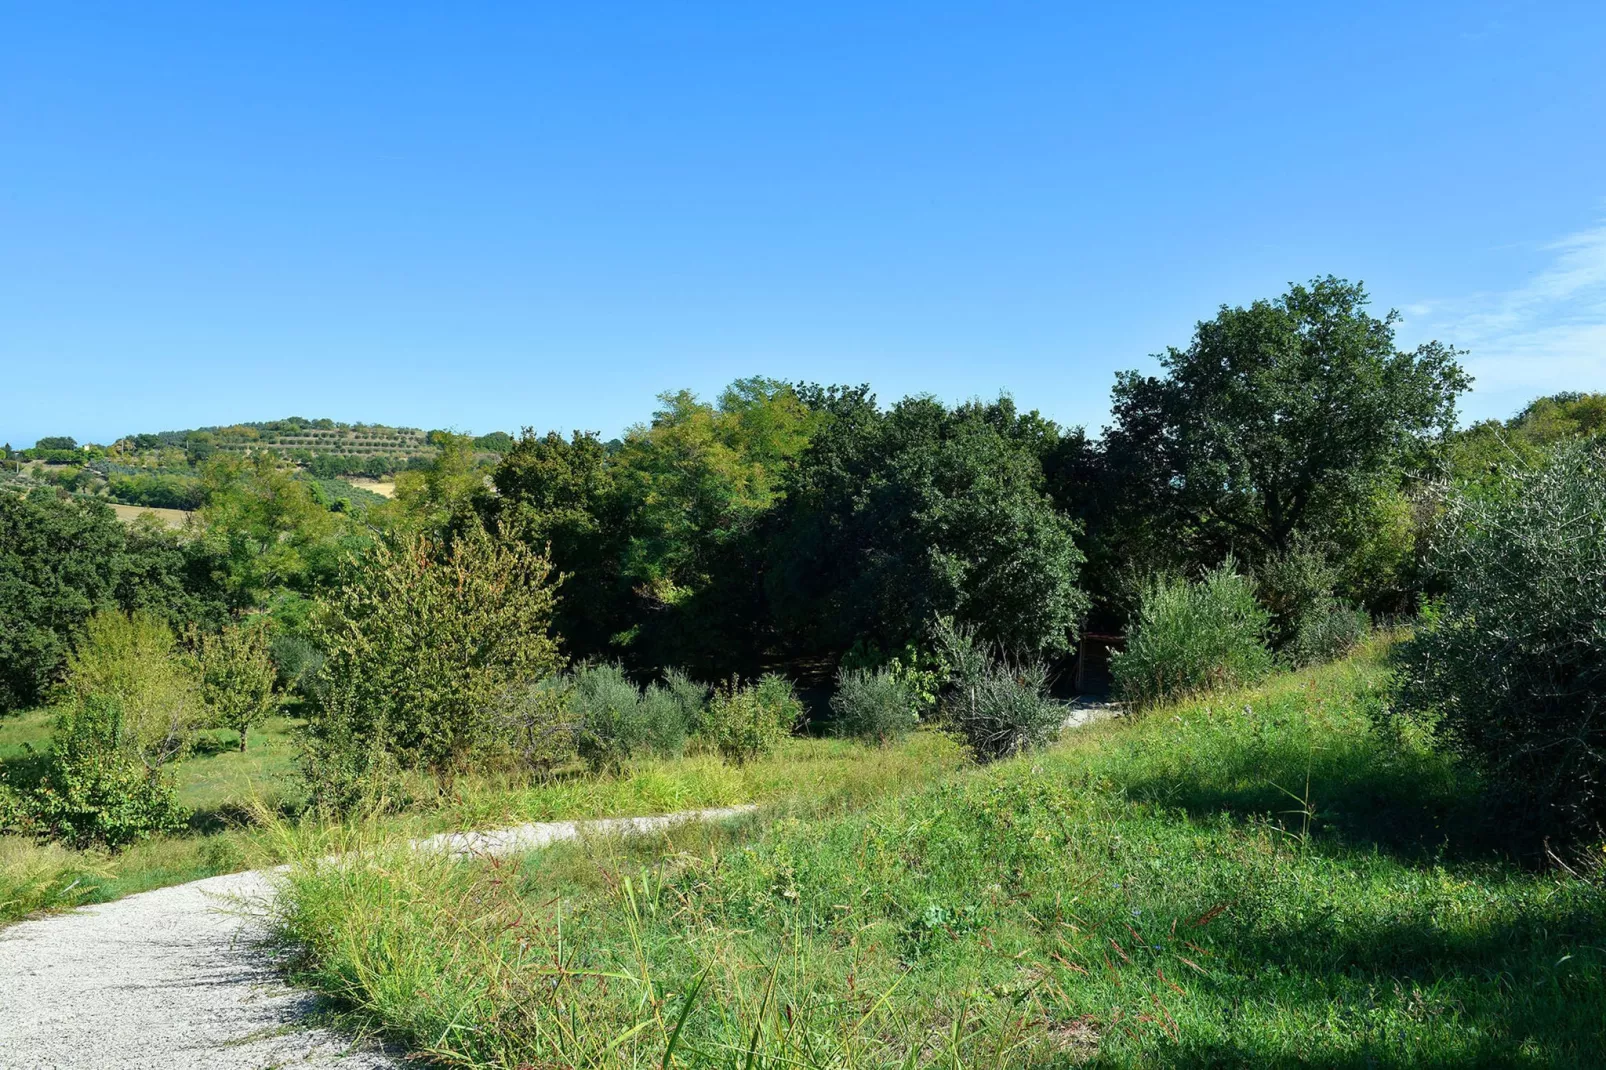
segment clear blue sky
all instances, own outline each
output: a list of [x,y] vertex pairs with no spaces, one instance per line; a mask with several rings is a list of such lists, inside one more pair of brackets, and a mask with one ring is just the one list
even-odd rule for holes
[[749,4],[13,4],[0,1],[0,437],[20,446],[54,432],[102,442],[123,433],[298,414],[470,430],[584,427],[611,434],[650,413],[655,393],[682,385],[707,394],[738,375],[872,383],[884,399],[927,390],[949,400],[1003,391],[1063,422],[1102,426],[1113,372],[1187,339],[1195,320],[1324,272],[1366,280],[1379,306],[1402,309],[1406,342],[1436,336],[1469,348],[1479,383],[1467,415],[1504,415],[1536,393],[1606,384],[1606,3],[1235,4],[875,3]]

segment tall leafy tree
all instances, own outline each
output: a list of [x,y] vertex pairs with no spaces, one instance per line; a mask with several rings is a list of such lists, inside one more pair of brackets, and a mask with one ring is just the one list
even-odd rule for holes
[[221,455],[204,466],[201,474],[203,503],[198,515],[206,541],[226,564],[221,575],[233,603],[239,608],[266,604],[279,589],[308,590],[321,563],[329,565],[330,551],[343,529],[342,519],[318,501],[310,484],[271,454],[260,453],[249,456]]
[[1033,413],[1021,414],[1008,399],[949,410],[932,398],[910,398],[882,414],[866,389],[822,395],[819,406],[830,416],[802,456],[787,488],[787,500],[771,548],[770,593],[783,631],[805,635],[818,645],[840,649],[863,637],[894,645],[918,638],[933,617],[943,614],[976,625],[982,637],[1021,652],[1059,653],[1072,641],[1087,602],[1076,581],[1083,558],[1075,543],[1078,525],[1055,508],[1046,493],[1041,457],[1059,430]]
[[26,496],[0,492],[0,712],[39,703],[53,682],[91,615],[99,611],[147,609],[172,625],[195,620],[209,626],[218,622],[223,613],[222,594],[214,580],[214,562],[202,545],[151,524],[122,525],[108,506],[91,500],[57,497],[54,492],[37,491]]
[[594,434],[575,431],[569,440],[553,431],[541,436],[527,427],[491,476],[498,495],[486,504],[502,530],[516,534],[532,547],[547,552],[560,575],[564,597],[559,602],[554,628],[572,652],[586,657],[607,652],[611,636],[628,626],[630,592],[621,572],[626,517],[615,487],[608,449]]
[[1287,552],[1294,536],[1363,507],[1380,485],[1425,460],[1430,445],[1451,429],[1457,396],[1470,384],[1451,347],[1435,341],[1404,352],[1395,346],[1396,313],[1372,317],[1363,286],[1328,276],[1246,307],[1223,307],[1214,319],[1199,323],[1190,346],[1161,354],[1162,376],[1121,373],[1114,390],[1114,423],[1107,436],[1108,459],[1118,478],[1142,491],[1137,513],[1170,526],[1174,542],[1190,537],[1215,547],[1238,546],[1252,555]]

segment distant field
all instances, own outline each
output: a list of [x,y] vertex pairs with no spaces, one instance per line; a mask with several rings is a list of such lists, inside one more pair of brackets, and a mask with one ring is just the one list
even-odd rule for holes
[[182,529],[191,513],[185,510],[139,506],[109,503],[119,519],[125,522],[132,522],[139,516],[146,513],[154,514],[163,521],[166,526],[175,529]]
[[393,497],[395,490],[395,483],[391,480],[379,480],[362,477],[346,477],[345,481],[354,486],[388,498]]

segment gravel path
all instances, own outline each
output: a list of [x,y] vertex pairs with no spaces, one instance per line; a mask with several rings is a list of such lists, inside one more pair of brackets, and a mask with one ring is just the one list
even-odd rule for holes
[[[260,946],[260,922],[249,904],[264,904],[275,888],[270,872],[256,871],[211,878],[18,924],[0,931],[0,1068],[6,1070],[268,1070],[272,1068],[400,1070],[397,1058],[327,1030],[304,1025],[315,998],[284,985],[270,956]],[[683,821],[724,819],[752,810],[750,806],[645,817],[532,824],[494,832],[444,835],[418,842],[418,849],[477,855],[524,851],[583,836],[649,833]]]

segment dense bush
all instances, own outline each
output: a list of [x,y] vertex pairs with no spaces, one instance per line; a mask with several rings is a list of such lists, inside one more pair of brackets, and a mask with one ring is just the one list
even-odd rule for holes
[[1306,607],[1298,618],[1294,635],[1281,651],[1284,662],[1296,668],[1338,659],[1351,652],[1365,639],[1370,627],[1370,618],[1363,610],[1334,599],[1326,599]]
[[594,769],[618,768],[630,758],[646,754],[673,756],[682,753],[695,711],[687,709],[675,693],[655,683],[639,691],[617,664],[583,666],[573,674],[567,699],[580,756]]
[[829,702],[834,715],[831,727],[837,734],[854,737],[883,745],[909,732],[919,723],[918,699],[908,684],[888,668],[873,669],[850,669],[839,671],[836,680],[836,691]]
[[1067,714],[1064,705],[1049,696],[1049,668],[1036,660],[1015,661],[1002,651],[989,651],[972,629],[956,624],[947,618],[937,618],[932,634],[952,675],[942,701],[943,717],[955,732],[964,739],[979,760],[989,761],[1010,757],[1054,741],[1062,729]]
[[182,825],[187,815],[179,805],[171,772],[159,767],[150,767],[142,760],[118,699],[98,695],[68,703],[59,715],[47,757],[44,775],[38,787],[22,796],[30,821],[38,830],[72,847],[103,845],[116,849]]
[[[562,661],[548,629],[555,598],[546,558],[474,525],[447,544],[426,535],[386,538],[350,566],[344,585],[312,616],[308,629],[326,656],[319,672],[326,690],[308,719],[309,752],[323,769],[359,768],[376,746],[403,766],[419,766],[447,778],[472,761],[511,755],[505,706],[510,696],[558,670]],[[359,757],[332,758],[328,748],[356,748]]]
[[184,754],[193,743],[195,732],[206,724],[208,716],[194,660],[180,649],[172,632],[159,617],[144,610],[129,614],[108,610],[89,618],[77,650],[68,658],[65,692],[80,705],[103,699],[116,703],[121,743],[150,770],[156,770]]
[[322,681],[319,673],[325,660],[323,654],[312,642],[301,636],[282,631],[274,631],[270,640],[270,652],[275,668],[275,684],[282,693],[296,695],[306,699],[316,699],[321,693]]
[[1251,683],[1271,669],[1274,659],[1265,642],[1270,616],[1257,600],[1253,582],[1238,574],[1229,560],[1194,583],[1180,578],[1156,577],[1143,587],[1136,618],[1128,631],[1126,649],[1112,654],[1111,665],[1117,696],[1137,711],[1191,693]]
[[110,496],[122,503],[139,506],[185,510],[196,510],[202,503],[202,488],[199,480],[190,476],[166,474],[141,474],[129,475],[113,473],[107,479]]
[[802,719],[804,710],[789,681],[776,674],[766,674],[755,683],[744,685],[735,677],[717,689],[707,707],[699,738],[727,760],[740,764],[768,754]]
[[1597,442],[1562,447],[1548,466],[1518,476],[1507,494],[1455,498],[1449,506],[1445,537],[1436,548],[1433,563],[1449,590],[1444,600],[1398,650],[1400,711],[1429,719],[1449,745],[1480,767],[1518,820],[1534,835],[1598,836],[1606,820],[1606,518],[1606,446]]
[[658,690],[664,697],[663,701],[671,701],[677,706],[688,737],[701,732],[705,713],[712,689],[705,684],[694,680],[683,671],[672,668],[665,671],[661,686]]
[[933,614],[951,615],[975,626],[983,637],[1018,652],[1056,654],[1069,648],[1088,602],[1077,581],[1084,558],[1075,541],[1082,524],[1057,508],[1047,494],[1039,452],[1061,432],[1034,413],[1021,413],[1008,398],[949,409],[929,396],[905,399],[883,413],[865,391],[846,391],[812,398],[831,415],[798,458],[778,519],[779,533],[771,548],[766,590],[785,631],[844,647],[866,637],[891,648],[919,638]]

